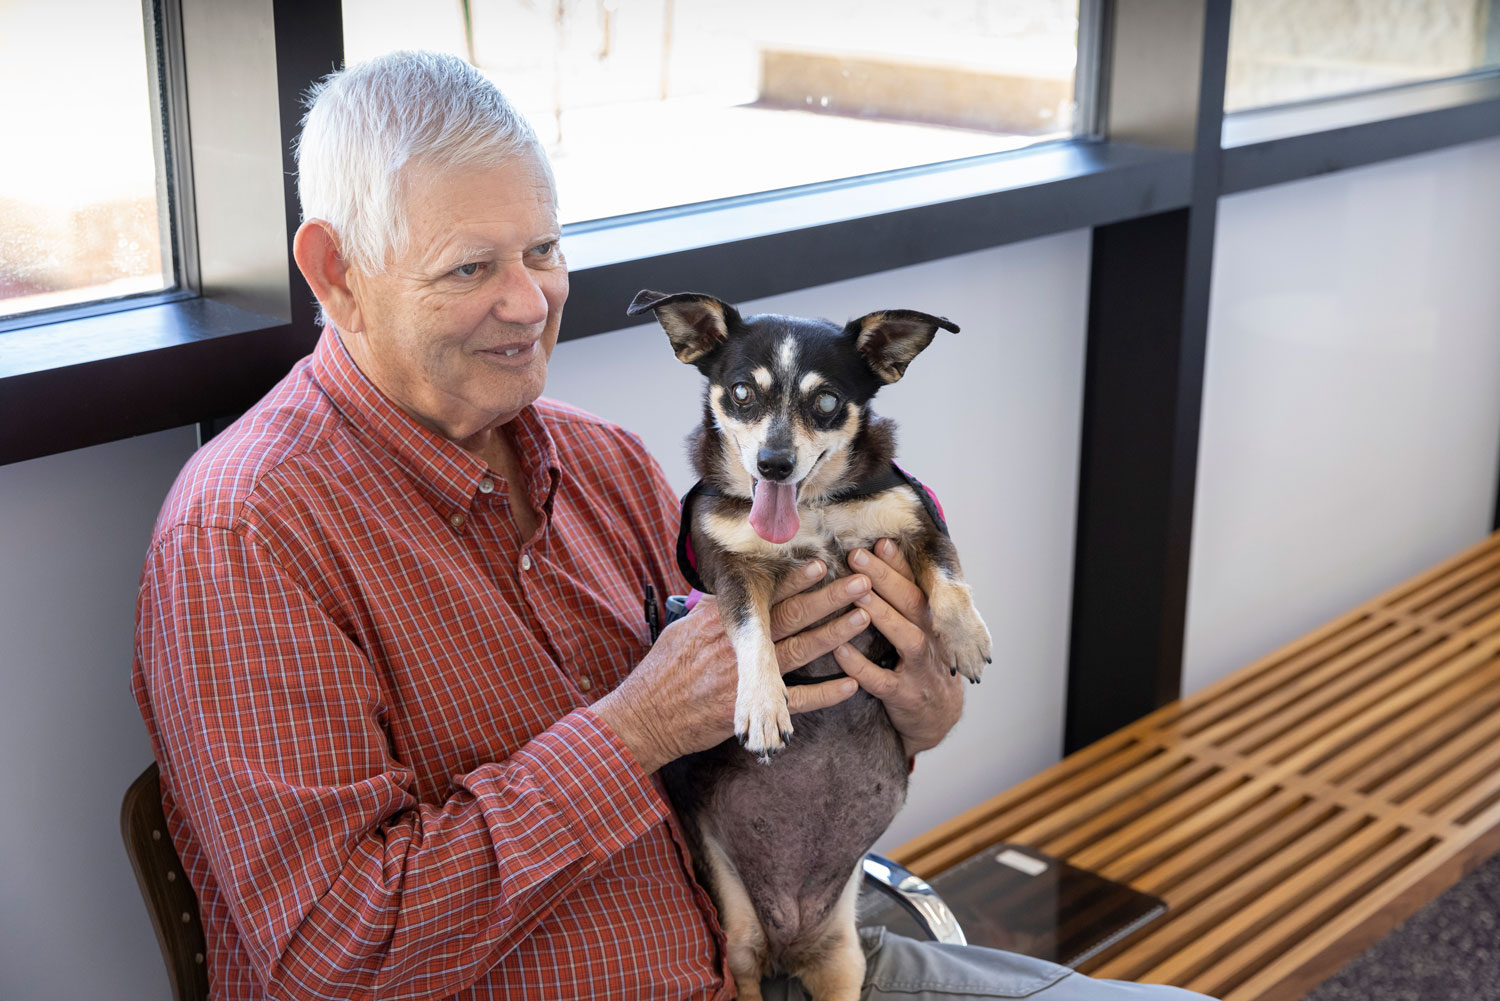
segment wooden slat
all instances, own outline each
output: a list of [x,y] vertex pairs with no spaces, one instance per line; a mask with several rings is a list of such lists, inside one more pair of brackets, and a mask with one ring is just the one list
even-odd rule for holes
[[[1383,835],[1381,828],[1366,825],[1366,818],[1344,813],[1317,824],[1273,852],[1262,851],[1260,842],[1251,842],[1233,855],[1210,863],[1179,886],[1174,897],[1183,902],[1180,918],[1147,930],[1138,948],[1129,950],[1092,972],[1109,979],[1147,979],[1153,982],[1171,982],[1171,972],[1191,969],[1190,961],[1196,955],[1195,945],[1253,903],[1299,882],[1299,876],[1331,853],[1357,854]],[[1258,859],[1252,866],[1243,866],[1247,855]],[[1179,969],[1177,963],[1190,963]]]
[[1260,886],[1254,896],[1238,900],[1235,907],[1153,968],[1142,979],[1153,982],[1198,982],[1196,975],[1211,963],[1228,957],[1227,950],[1248,935],[1274,927],[1277,919],[1284,920],[1310,899],[1327,898],[1353,874],[1361,873],[1369,866],[1372,853],[1377,861],[1398,848],[1403,854],[1417,846],[1404,844],[1407,838],[1380,825],[1371,825],[1328,847],[1312,859],[1302,859],[1296,871],[1281,867],[1280,872],[1294,876]]
[[[1334,912],[1373,881],[1390,876],[1398,867],[1415,862],[1431,845],[1419,835],[1409,832],[1382,846],[1377,852],[1351,868],[1323,868],[1317,878],[1336,877],[1309,895],[1304,890],[1310,880],[1299,879],[1281,891],[1282,903],[1274,906],[1275,893],[1237,913],[1232,920],[1211,933],[1213,941],[1233,942],[1238,930],[1260,926],[1259,930],[1229,951],[1219,954],[1212,963],[1188,981],[1190,988],[1219,997],[1260,967],[1269,965],[1301,936],[1315,929],[1320,918]],[[1277,920],[1262,922],[1258,917],[1279,908],[1281,912]],[[1206,952],[1210,939],[1206,938],[1194,944],[1196,949]]]
[[1161,709],[895,851],[895,858],[928,878],[993,843],[1014,840],[1164,897],[1170,913],[1082,967],[1095,975],[1175,984],[1233,1001],[1293,1001],[1500,846],[1500,539],[1500,532],[1194,695]]
[[1476,741],[1482,741],[1484,735],[1497,721],[1485,719],[1500,710],[1500,682],[1482,690],[1456,707],[1437,700],[1425,704],[1380,735],[1384,747],[1361,759],[1348,754],[1317,769],[1333,781],[1365,793],[1384,788],[1403,775],[1420,774],[1433,762],[1436,769],[1446,767],[1442,759],[1447,749],[1454,748],[1460,757]]

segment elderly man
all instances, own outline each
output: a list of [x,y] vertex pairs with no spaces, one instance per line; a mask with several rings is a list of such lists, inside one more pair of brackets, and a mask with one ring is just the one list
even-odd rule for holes
[[[632,434],[568,406],[540,399],[568,288],[550,170],[531,132],[486,79],[458,59],[405,52],[333,74],[314,95],[298,152],[303,218],[294,253],[328,321],[316,350],[237,423],[192,459],[167,498],[149,550],[140,592],[133,687],[159,759],[170,830],[201,903],[216,998],[723,998],[733,995],[721,933],[653,774],[666,761],[727,739],[733,726],[734,658],[711,601],[650,644],[640,612],[643,589],[681,590],[672,555],[678,506],[659,468]],[[792,711],[812,711],[851,696],[859,683],[883,699],[911,754],[935,745],[958,718],[962,686],[928,656],[924,600],[896,556],[866,555],[864,572],[809,591],[822,566],[783,593],[774,618],[785,671],[837,648],[873,620],[904,656],[894,673],[841,653],[850,678],[791,689]],[[994,983],[999,997],[1108,998],[1150,989],[1091,981],[1052,965],[975,949],[961,955],[871,935],[873,991],[892,970],[943,982]]]

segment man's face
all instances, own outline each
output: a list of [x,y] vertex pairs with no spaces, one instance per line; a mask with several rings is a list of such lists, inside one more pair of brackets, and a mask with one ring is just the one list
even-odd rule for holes
[[391,260],[384,274],[369,275],[351,267],[349,278],[361,329],[345,331],[345,342],[361,370],[386,394],[422,423],[459,442],[511,419],[541,394],[569,286],[551,183],[535,154],[527,153],[496,166],[440,171],[415,165],[408,171],[405,187],[410,243],[405,253]]

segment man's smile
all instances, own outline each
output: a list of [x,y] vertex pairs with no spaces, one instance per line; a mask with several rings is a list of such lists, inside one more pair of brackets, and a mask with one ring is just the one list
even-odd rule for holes
[[490,363],[507,367],[526,367],[539,355],[538,349],[540,342],[539,338],[502,343],[491,348],[481,349],[476,353]]

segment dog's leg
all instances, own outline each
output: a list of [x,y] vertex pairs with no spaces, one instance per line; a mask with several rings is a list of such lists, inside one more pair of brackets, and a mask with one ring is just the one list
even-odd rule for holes
[[770,598],[775,582],[769,573],[748,566],[732,573],[720,574],[719,602],[726,629],[737,659],[738,679],[735,713],[735,732],[743,746],[765,761],[784,747],[793,732],[785,688],[770,631]]
[[764,931],[747,892],[735,868],[718,842],[703,832],[704,858],[711,882],[712,895],[719,909],[719,915],[728,945],[728,964],[735,980],[738,996],[743,1001],[762,1001],[761,980],[766,974],[766,941]]
[[964,581],[954,548],[946,538],[938,538],[929,550],[903,547],[903,552],[912,568],[919,586],[927,596],[932,615],[933,634],[944,662],[951,670],[974,682],[978,681],[992,654],[991,635],[974,605],[970,586]]
[[822,930],[819,941],[808,954],[808,960],[792,971],[801,979],[814,1001],[855,1001],[859,998],[865,972],[865,958],[857,930],[856,907],[863,878],[862,866],[857,866]]

